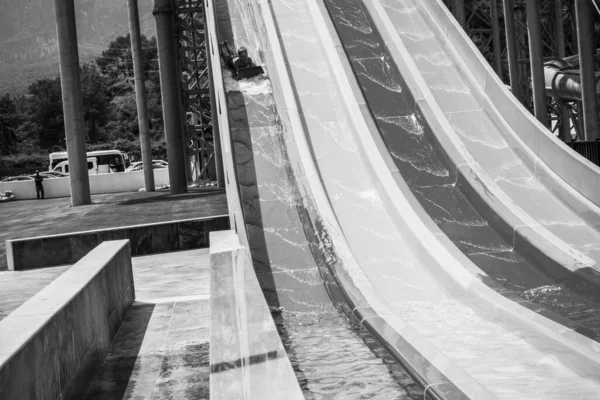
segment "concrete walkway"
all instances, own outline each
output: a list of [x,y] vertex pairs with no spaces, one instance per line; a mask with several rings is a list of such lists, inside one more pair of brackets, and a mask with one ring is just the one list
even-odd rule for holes
[[143,399],[183,399],[188,400],[209,398],[209,328],[210,324],[209,299],[209,249],[204,249],[133,258],[136,301],[128,313],[116,337],[110,352],[101,368],[87,387],[81,388],[78,398],[100,400]]

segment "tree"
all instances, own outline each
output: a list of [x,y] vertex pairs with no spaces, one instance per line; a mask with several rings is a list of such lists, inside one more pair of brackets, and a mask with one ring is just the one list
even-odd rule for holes
[[[134,77],[130,35],[122,36],[118,37],[109,44],[109,48],[102,53],[96,60],[96,62],[102,73],[113,79],[131,78]],[[158,52],[156,38],[153,37],[149,39],[143,35],[141,35],[143,68],[146,80],[158,81]]]
[[15,103],[7,92],[4,96],[0,97],[0,152],[4,155],[8,155],[17,142],[17,138],[15,132],[15,130],[19,124],[20,120],[19,116],[17,114],[17,109]]
[[110,100],[108,92],[108,79],[104,76],[100,75],[95,65],[84,65],[81,69],[81,81],[83,102],[84,120],[87,126],[87,131],[88,137],[91,143],[97,143],[99,138],[98,135],[98,127],[104,125],[107,121],[107,116],[109,109],[109,104]]
[[38,143],[41,148],[48,148],[54,145],[64,145],[65,132],[64,131],[64,124],[60,78],[58,77],[53,79],[40,79],[30,85],[28,89],[29,94],[26,109],[26,123],[29,128],[24,132],[30,136],[37,136]]

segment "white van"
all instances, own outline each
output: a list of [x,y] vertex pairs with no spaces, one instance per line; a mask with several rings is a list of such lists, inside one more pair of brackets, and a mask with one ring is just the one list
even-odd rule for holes
[[[91,158],[95,158],[98,171],[97,173],[107,173],[124,172],[129,165],[129,158],[127,154],[117,150],[106,150],[102,151],[97,151],[87,152],[88,162]],[[49,162],[50,160],[49,169],[50,171],[54,170],[58,165],[68,161],[68,157],[67,152],[57,152],[49,154]]]
[[[91,175],[100,174],[96,158],[88,158],[87,161],[88,170],[88,174]],[[68,161],[62,161],[56,165],[52,171],[54,171],[61,172],[65,174],[69,174],[69,166]]]

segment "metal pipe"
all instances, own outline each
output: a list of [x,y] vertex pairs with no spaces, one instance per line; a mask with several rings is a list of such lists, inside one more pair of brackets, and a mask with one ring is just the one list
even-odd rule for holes
[[545,81],[544,75],[543,56],[540,15],[537,0],[526,0],[526,13],[528,33],[531,71],[533,90],[534,112],[537,119],[548,128],[549,126],[548,113],[546,104]]
[[490,0],[491,14],[492,36],[494,51],[494,64],[497,75],[502,79],[503,78],[502,67],[501,54],[502,52],[500,40],[500,31],[498,15],[497,0]]
[[520,88],[520,82],[518,62],[518,52],[516,39],[515,35],[516,35],[514,15],[514,7],[513,0],[504,0],[504,13],[508,60],[511,89],[512,93],[517,99],[521,100],[522,96]]
[[[208,37],[209,31],[205,29],[206,38],[205,39],[206,47],[207,63],[209,78],[209,85],[211,105],[211,117],[215,159],[215,163],[217,179],[217,187],[221,188],[225,188],[224,171],[222,161],[222,154],[220,132],[218,122],[218,115],[216,97],[214,86],[214,79],[212,70],[213,54],[214,49],[211,48],[210,41]],[[207,18],[205,14],[205,27],[207,23]]]
[[128,9],[130,33],[135,84],[136,100],[141,151],[145,190],[147,192],[155,192],[155,185],[152,158],[152,151],[149,130],[149,121],[148,117],[146,93],[144,73],[143,67],[141,38],[139,18],[138,0],[128,0]]
[[185,160],[183,151],[182,126],[180,107],[180,102],[178,97],[180,84],[176,64],[177,59],[175,50],[173,13],[172,2],[168,0],[155,0],[155,6],[153,12],[156,22],[158,51],[159,55],[159,68],[161,88],[162,105],[165,131],[167,139],[167,150],[169,166],[169,175],[172,194],[187,193],[187,188]]
[[556,53],[557,57],[561,59],[565,57],[565,44],[564,31],[562,10],[563,6],[562,0],[554,0],[555,10],[555,22],[556,30],[555,28],[556,40]]
[[456,19],[463,29],[467,28],[466,27],[466,22],[465,11],[464,0],[453,0],[453,13]]
[[83,112],[83,106],[81,86],[75,11],[74,0],[55,0],[55,10],[58,40],[61,83],[64,120],[69,168],[71,199],[71,206],[90,205],[91,201],[86,150],[86,139]]
[[596,11],[593,7],[591,0],[576,0],[577,33],[579,48],[579,56],[581,79],[583,107],[584,129],[585,140],[591,141],[598,139],[598,113],[595,83],[595,29],[594,27]]

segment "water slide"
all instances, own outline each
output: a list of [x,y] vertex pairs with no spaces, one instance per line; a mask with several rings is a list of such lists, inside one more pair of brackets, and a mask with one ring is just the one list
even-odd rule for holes
[[[600,355],[593,309],[596,305],[594,276],[597,232],[593,223],[598,214],[591,195],[585,198],[575,183],[539,161],[538,155],[501,114],[509,106],[495,102],[476,83],[491,80],[485,67],[465,66],[471,54],[454,47],[455,42],[472,50],[460,32],[450,35],[454,23],[441,4],[393,0],[293,0],[277,1],[223,0],[216,3],[220,35],[232,43],[249,48],[251,56],[266,69],[268,78],[236,83],[225,74],[231,148],[223,151],[235,161],[234,170],[255,269],[275,316],[290,357],[307,397],[384,393],[381,398],[422,398],[423,394],[437,398],[596,398],[600,388]],[[403,370],[385,364],[388,356],[396,360]],[[539,128],[533,120],[523,114],[530,127]],[[359,334],[351,329],[358,320]]]

